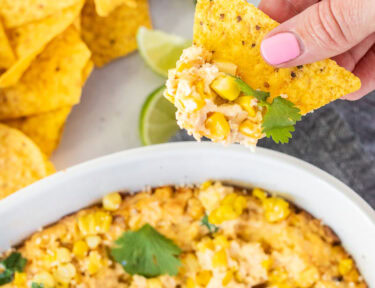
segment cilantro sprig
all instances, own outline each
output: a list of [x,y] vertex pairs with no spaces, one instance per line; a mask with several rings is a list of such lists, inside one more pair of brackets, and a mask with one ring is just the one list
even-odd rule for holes
[[262,132],[265,133],[268,138],[272,137],[273,141],[277,143],[288,143],[290,138],[292,138],[291,132],[295,131],[294,127],[297,121],[301,120],[300,109],[295,106],[292,102],[279,96],[273,99],[271,103],[267,102],[267,98],[271,95],[267,92],[255,90],[238,77],[235,77],[237,83],[241,91],[247,96],[251,96],[255,97],[258,101],[258,105],[266,107],[267,110],[264,116],[262,126],[263,129]]
[[31,288],[44,288],[44,284],[40,283],[38,283],[32,282]]
[[121,264],[126,272],[132,275],[136,274],[148,277],[155,277],[164,274],[168,274],[172,276],[177,275],[179,267],[181,263],[178,257],[182,250],[170,240],[161,234],[150,225],[146,224],[137,231],[132,231],[124,232],[121,237],[115,241],[115,245],[110,252],[115,261]]
[[210,233],[216,233],[219,229],[220,228],[215,225],[209,222],[208,217],[208,216],[209,215],[205,214],[202,219],[201,221],[201,225],[206,226]]
[[5,259],[1,261],[0,260],[0,265],[4,270],[0,274],[0,285],[3,285],[12,282],[15,272],[22,272],[26,266],[27,260],[23,258],[21,254],[17,252],[13,252]]

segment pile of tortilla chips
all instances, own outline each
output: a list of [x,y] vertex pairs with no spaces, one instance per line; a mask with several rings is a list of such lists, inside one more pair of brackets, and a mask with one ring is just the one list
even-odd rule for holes
[[80,102],[82,88],[94,65],[101,66],[136,49],[136,32],[140,26],[152,27],[147,0],[66,0],[62,1],[50,0],[0,0],[0,124],[0,185],[0,199],[54,171],[52,164],[47,159],[56,148],[60,140],[65,122],[73,106]]

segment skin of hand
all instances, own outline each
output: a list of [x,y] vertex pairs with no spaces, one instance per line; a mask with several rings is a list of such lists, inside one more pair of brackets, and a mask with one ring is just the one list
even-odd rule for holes
[[261,50],[263,58],[270,64],[277,67],[291,67],[310,63],[328,58],[332,58],[339,64],[359,77],[362,83],[361,89],[341,98],[348,100],[358,100],[375,89],[375,0],[262,0],[258,7],[272,18],[282,24],[270,32],[262,41]]

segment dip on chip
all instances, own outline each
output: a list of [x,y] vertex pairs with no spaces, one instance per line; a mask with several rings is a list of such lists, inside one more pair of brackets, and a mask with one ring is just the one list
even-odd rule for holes
[[0,90],[0,119],[4,119],[17,118],[41,113],[72,105],[79,103],[82,89],[82,76],[83,70],[89,59],[91,54],[84,42],[80,38],[79,34],[72,25],[63,33],[54,39],[34,61],[21,78],[15,85]]
[[7,125],[0,124],[0,188],[0,199],[4,198],[22,188],[54,172],[52,164],[46,160],[45,156],[31,140],[18,130],[5,126]]
[[140,26],[151,27],[151,21],[149,11],[148,0],[136,0],[136,5],[132,6],[127,4],[118,7],[106,17],[101,17],[97,14],[93,0],[88,0],[83,9],[81,17],[82,31],[82,36],[84,40],[93,54],[92,58],[96,66],[102,66],[114,59],[121,57],[135,50],[137,46],[136,41],[136,35],[137,31]]
[[15,56],[11,46],[10,45],[8,38],[6,34],[3,26],[1,20],[0,21],[0,69],[8,68],[13,64],[15,60]]
[[67,118],[72,108],[68,106],[57,110],[33,116],[25,117],[17,119],[3,121],[3,123],[9,126],[17,129],[21,131],[33,141],[40,149],[46,156],[50,156],[57,147],[60,141],[64,126]]
[[296,122],[304,115],[330,102],[359,89],[361,84],[358,78],[331,60],[326,60],[292,68],[274,68],[264,61],[260,52],[261,41],[278,23],[244,0],[198,0],[195,17],[193,46],[185,50],[177,64],[176,69],[170,70],[165,95],[178,109],[176,116],[180,127],[184,128],[198,140],[204,136],[218,142],[228,144],[238,142],[247,146],[255,145],[259,139],[265,136],[272,137],[275,142],[287,143]]
[[54,38],[65,30],[74,20],[78,15],[81,10],[83,4],[83,0],[79,0],[78,3],[46,18],[17,27],[8,31],[9,39],[10,43],[14,50],[17,58],[17,60],[13,66],[3,74],[0,77],[0,88],[3,88],[11,86],[17,83],[17,82],[25,71],[30,65],[37,55],[41,53],[47,44]]

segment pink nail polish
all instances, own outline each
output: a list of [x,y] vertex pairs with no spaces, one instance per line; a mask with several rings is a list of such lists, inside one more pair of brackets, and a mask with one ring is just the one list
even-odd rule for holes
[[280,33],[263,40],[261,44],[261,52],[264,59],[269,63],[273,65],[276,65],[287,62],[298,57],[302,53],[300,48],[299,43],[296,37],[293,33]]

